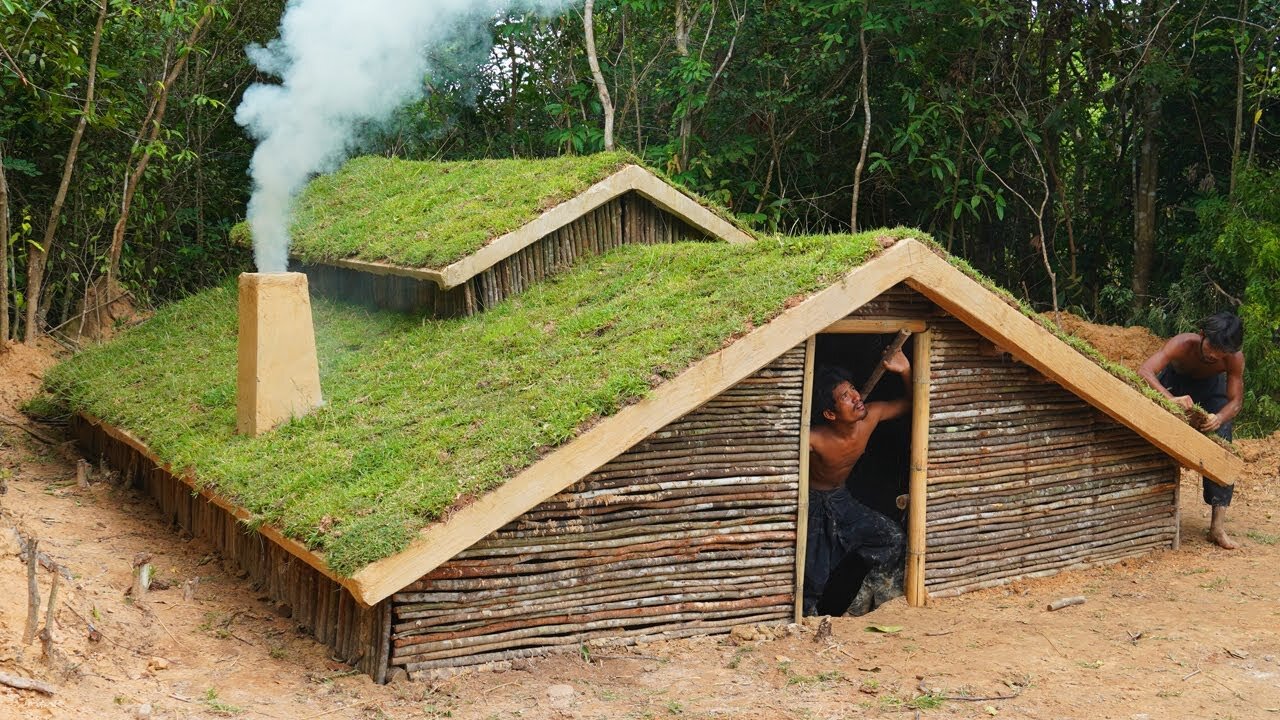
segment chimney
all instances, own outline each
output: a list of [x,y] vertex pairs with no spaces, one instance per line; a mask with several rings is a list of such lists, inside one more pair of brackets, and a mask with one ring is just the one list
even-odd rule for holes
[[317,358],[306,274],[289,272],[285,273],[241,273],[239,280],[239,306],[237,432],[257,437],[289,419],[303,415],[322,404]]

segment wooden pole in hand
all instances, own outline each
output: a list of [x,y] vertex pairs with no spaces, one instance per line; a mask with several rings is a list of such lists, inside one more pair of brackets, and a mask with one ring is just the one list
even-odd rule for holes
[[[877,364],[871,375],[860,391],[860,395],[864,400],[875,387],[883,375],[885,370],[882,362]],[[911,336],[912,332],[906,329],[901,329],[898,333],[894,340],[885,350],[882,356],[882,361],[887,359],[900,350],[907,338]]]

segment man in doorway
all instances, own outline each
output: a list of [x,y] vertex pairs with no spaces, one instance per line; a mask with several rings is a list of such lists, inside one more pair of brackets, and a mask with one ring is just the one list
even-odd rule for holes
[[[1204,432],[1214,432],[1231,441],[1233,420],[1242,407],[1244,359],[1241,349],[1243,340],[1243,326],[1237,315],[1223,312],[1201,320],[1200,332],[1179,334],[1167,341],[1163,347],[1144,362],[1138,373],[1151,385],[1185,410],[1190,410],[1195,403],[1211,413],[1199,428]],[[1203,499],[1211,508],[1210,538],[1223,549],[1235,549],[1238,545],[1225,533],[1225,515],[1233,494],[1234,485],[1222,486],[1205,477],[1203,481]]]
[[908,390],[903,398],[891,401],[865,403],[846,372],[837,367],[822,367],[815,376],[810,441],[808,525],[804,588],[804,614],[815,615],[832,573],[848,555],[856,555],[867,570],[867,585],[877,578],[891,577],[902,561],[906,535],[895,521],[855,500],[846,485],[854,466],[863,455],[873,431],[880,422],[901,416],[910,409],[911,366],[904,354],[899,351],[883,361],[885,369],[900,376]]

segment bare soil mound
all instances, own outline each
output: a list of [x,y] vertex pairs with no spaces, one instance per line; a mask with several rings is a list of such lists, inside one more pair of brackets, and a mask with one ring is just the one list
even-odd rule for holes
[[1136,372],[1142,363],[1164,344],[1164,340],[1153,334],[1147,328],[1139,326],[1125,327],[1095,324],[1069,313],[1063,312],[1059,324],[1066,331],[1087,341],[1108,358]]
[[0,414],[12,420],[17,420],[18,407],[38,390],[45,371],[58,362],[57,358],[49,345],[42,343],[34,347],[19,343],[4,343],[0,340]]

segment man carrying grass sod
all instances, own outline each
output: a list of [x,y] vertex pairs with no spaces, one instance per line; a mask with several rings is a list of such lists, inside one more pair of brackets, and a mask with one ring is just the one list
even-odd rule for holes
[[[1215,432],[1228,441],[1232,438],[1233,420],[1242,407],[1244,358],[1242,351],[1243,325],[1236,315],[1223,312],[1201,320],[1200,332],[1179,334],[1167,341],[1163,347],[1144,362],[1138,373],[1151,385],[1185,410],[1190,410],[1197,404],[1210,413],[1200,424],[1199,429],[1205,432]],[[1235,549],[1238,545],[1225,533],[1225,515],[1232,498],[1234,485],[1221,486],[1206,477],[1202,479],[1204,501],[1211,506],[1210,538],[1223,549]]]
[[[804,615],[816,615],[833,573],[848,556],[855,556],[866,575],[849,614],[862,614],[892,596],[895,574],[900,571],[906,536],[897,522],[853,499],[846,485],[856,463],[863,455],[877,424],[904,415],[911,407],[911,393],[893,401],[865,403],[845,372],[837,367],[823,367],[816,373],[813,394],[813,427],[810,434],[809,503],[804,588]],[[900,350],[883,361],[885,369],[901,376],[905,387],[910,388],[911,366]]]

